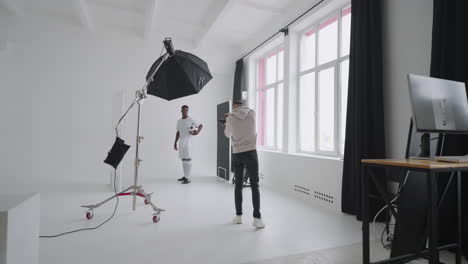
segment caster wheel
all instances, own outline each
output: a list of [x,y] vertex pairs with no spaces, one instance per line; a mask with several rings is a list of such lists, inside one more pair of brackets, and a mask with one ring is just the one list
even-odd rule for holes
[[146,199],[145,198],[144,202],[147,206],[149,203],[150,202]]
[[86,218],[89,220],[93,218],[94,214],[93,212],[87,212],[86,214]]
[[153,216],[153,221],[154,223],[158,223],[160,220],[160,216]]

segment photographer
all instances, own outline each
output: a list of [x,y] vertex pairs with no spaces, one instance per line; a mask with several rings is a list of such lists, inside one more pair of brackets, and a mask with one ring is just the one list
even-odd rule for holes
[[243,105],[243,101],[234,101],[232,107],[232,112],[225,115],[226,122],[225,125],[225,136],[231,137],[234,166],[236,180],[235,185],[235,198],[236,216],[233,221],[234,224],[242,224],[242,199],[243,177],[243,169],[244,165],[250,178],[250,183],[252,192],[253,214],[253,225],[258,228],[266,227],[261,219],[260,208],[260,199],[258,169],[258,160],[256,148],[256,142],[257,138],[256,134],[255,111]]

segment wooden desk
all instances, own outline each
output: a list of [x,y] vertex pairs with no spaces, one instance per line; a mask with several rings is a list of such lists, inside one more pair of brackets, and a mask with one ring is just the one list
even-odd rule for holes
[[[403,261],[409,261],[421,257],[427,257],[430,264],[439,264],[439,251],[456,248],[456,264],[461,264],[461,225],[462,221],[461,202],[461,171],[468,171],[468,163],[452,163],[427,160],[405,159],[363,159],[361,162],[362,184],[362,221],[363,243],[363,264],[370,264],[369,239],[369,211],[368,174],[365,173],[365,169],[370,167],[391,168],[402,168],[411,171],[418,171],[426,173],[427,191],[429,204],[428,209],[428,236],[429,248],[413,254],[404,255],[381,261],[375,262],[372,264],[399,263]],[[447,245],[438,246],[438,203],[437,174],[442,172],[457,172],[457,234],[456,243]]]

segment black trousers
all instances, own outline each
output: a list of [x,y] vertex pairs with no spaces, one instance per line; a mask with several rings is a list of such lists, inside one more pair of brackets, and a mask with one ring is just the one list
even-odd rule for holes
[[236,215],[242,215],[242,203],[243,199],[242,195],[243,185],[243,178],[244,166],[246,169],[248,175],[250,179],[250,183],[252,194],[252,201],[254,210],[253,215],[254,218],[261,218],[260,209],[260,199],[258,169],[258,158],[256,149],[248,152],[237,153],[233,154],[234,169],[236,181],[235,182],[235,199]]

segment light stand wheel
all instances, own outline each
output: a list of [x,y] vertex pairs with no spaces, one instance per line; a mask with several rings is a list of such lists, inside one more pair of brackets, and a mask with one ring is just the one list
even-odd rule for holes
[[88,211],[86,214],[86,218],[89,220],[90,220],[94,217],[94,213],[92,211]]
[[156,215],[154,215],[152,220],[153,220],[154,223],[158,223],[160,220],[160,216]]

